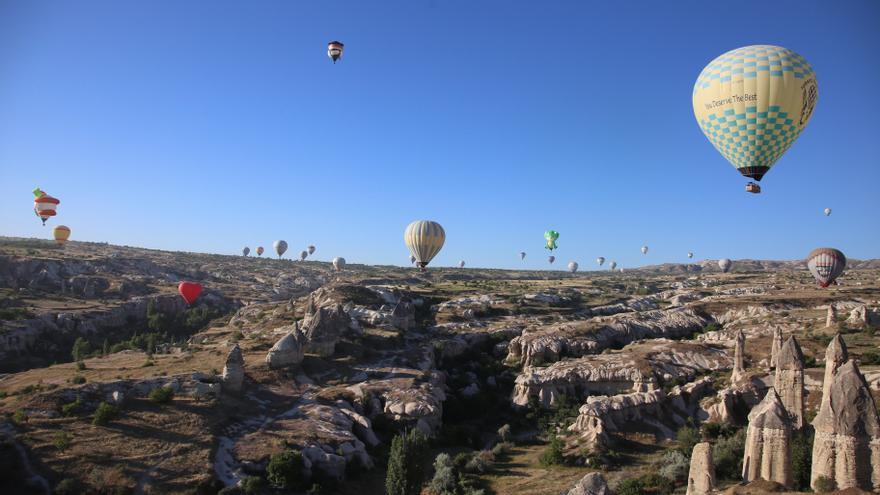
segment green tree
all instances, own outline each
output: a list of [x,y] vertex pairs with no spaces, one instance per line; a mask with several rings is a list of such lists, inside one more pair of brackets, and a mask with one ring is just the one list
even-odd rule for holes
[[428,444],[427,437],[418,430],[413,429],[407,434],[396,435],[392,441],[386,480],[386,495],[418,495],[426,478],[425,466],[428,454]]
[[430,483],[430,488],[433,494],[438,495],[456,495],[457,483],[458,476],[452,461],[449,455],[445,453],[439,453],[435,459],[434,466],[435,473]]
[[267,480],[274,488],[292,490],[300,490],[304,488],[305,482],[303,474],[303,468],[304,464],[302,454],[296,451],[289,450],[272,455],[266,470]]
[[108,339],[105,338],[103,342],[102,351],[102,356],[107,356],[109,353],[110,348]]
[[542,454],[540,460],[542,466],[560,465],[564,463],[564,457],[563,453],[564,443],[562,439],[555,435],[553,435],[548,446]]
[[147,311],[147,323],[148,328],[156,332],[163,332],[166,330],[168,319],[164,314],[156,310],[154,301],[151,300],[148,304]]
[[75,362],[81,362],[85,356],[89,353],[90,347],[89,342],[81,337],[78,337],[75,341],[72,348],[71,353],[72,357]]
[[676,434],[676,439],[678,443],[678,447],[682,453],[689,459],[695,445],[700,442],[700,435],[697,429],[687,426],[686,426],[679,429]]
[[146,354],[151,357],[154,353],[156,348],[157,342],[157,334],[153,333],[147,334],[146,349]]
[[792,439],[791,446],[792,450],[791,454],[792,464],[793,488],[803,492],[809,489],[812,466],[813,432],[804,430],[795,434]]
[[69,448],[71,442],[71,438],[70,434],[64,431],[60,431],[55,434],[53,440],[53,444],[59,452],[63,452]]
[[396,435],[392,440],[387,468],[386,483],[386,495],[408,495],[407,488],[406,438],[402,435]]
[[94,415],[92,424],[96,426],[104,426],[114,419],[115,419],[118,414],[118,409],[115,407],[105,402],[101,402],[96,409]]

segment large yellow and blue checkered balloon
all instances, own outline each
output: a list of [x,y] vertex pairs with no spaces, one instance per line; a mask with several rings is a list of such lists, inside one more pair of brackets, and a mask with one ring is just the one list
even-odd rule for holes
[[721,55],[706,66],[698,77],[693,92],[693,105],[695,116],[703,132],[715,147],[742,175],[759,181],[796,140],[811,118],[817,100],[818,92],[814,71],[802,56],[783,47],[764,45],[756,45],[736,49]]

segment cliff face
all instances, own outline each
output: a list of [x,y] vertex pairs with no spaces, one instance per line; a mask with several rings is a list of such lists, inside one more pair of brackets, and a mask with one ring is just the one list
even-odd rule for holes
[[790,442],[792,427],[789,415],[779,396],[774,389],[770,389],[762,402],[757,405],[749,415],[749,419],[743,464],[743,481],[748,482],[760,479],[779,483],[787,487],[791,486],[792,480]]
[[864,378],[854,361],[850,360],[839,367],[833,375],[828,400],[823,399],[818,415],[812,423],[815,429],[812,463],[811,484],[815,490],[818,478],[823,477],[834,480],[838,489],[857,488],[865,490],[880,489],[880,423],[874,402]]
[[804,421],[804,358],[800,347],[795,337],[791,336],[784,343],[778,355],[774,386],[780,398],[792,420],[792,426],[796,429],[802,428]]

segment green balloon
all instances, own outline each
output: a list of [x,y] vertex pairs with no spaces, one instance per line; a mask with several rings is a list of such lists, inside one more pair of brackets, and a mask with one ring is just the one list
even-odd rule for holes
[[553,230],[549,230],[544,233],[544,237],[547,242],[546,243],[545,249],[551,250],[551,251],[557,248],[556,240],[559,236],[558,232]]

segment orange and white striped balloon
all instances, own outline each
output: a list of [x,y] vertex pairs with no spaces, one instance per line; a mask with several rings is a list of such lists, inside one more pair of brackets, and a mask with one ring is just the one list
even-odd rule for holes
[[55,240],[58,245],[62,246],[66,243],[69,238],[71,231],[67,226],[61,225],[57,225],[53,230],[53,235]]

